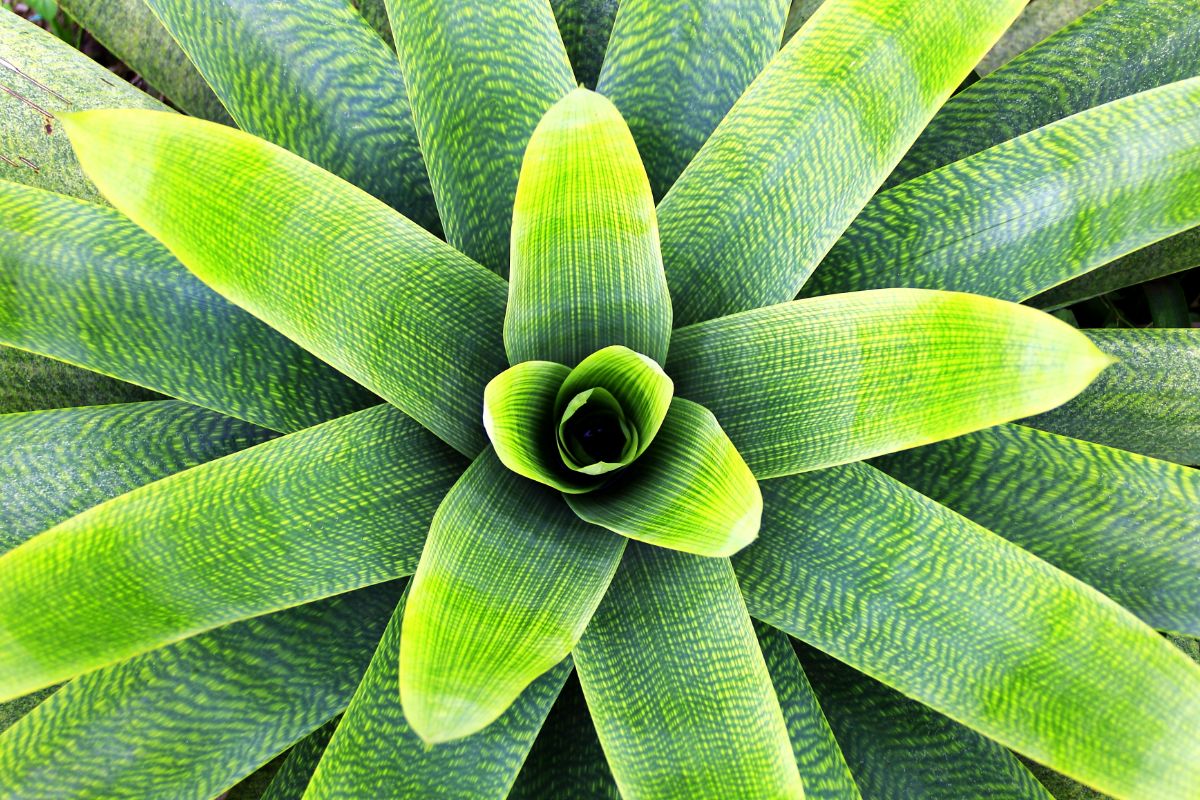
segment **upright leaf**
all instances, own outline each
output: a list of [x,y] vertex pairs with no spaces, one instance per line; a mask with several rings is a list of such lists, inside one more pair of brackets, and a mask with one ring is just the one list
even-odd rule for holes
[[102,66],[50,33],[12,13],[0,13],[0,101],[0,179],[64,193],[91,201],[100,201],[99,193],[81,170],[67,138],[53,117],[62,111],[100,108],[142,108],[166,110],[161,103],[116,77]]
[[264,3],[259,0],[224,0],[216,5],[188,0],[145,0],[190,58],[242,129],[280,145],[362,188],[426,229],[437,229],[436,211],[406,96],[404,80],[388,47],[346,0],[289,0],[285,3]]
[[431,747],[414,732],[404,714],[396,684],[396,666],[401,648],[401,623],[405,609],[403,598],[374,654],[366,674],[310,782],[303,800],[359,800],[370,797],[449,797],[467,800],[501,800],[508,792],[572,665],[567,659],[533,682],[497,721],[470,737]]
[[0,201],[5,209],[0,228],[0,341],[100,371],[278,431],[294,431],[378,402],[373,395],[214,292],[191,275],[163,245],[114,210],[26,186],[0,181]]
[[162,397],[155,392],[93,372],[7,346],[0,346],[0,414],[87,405],[100,405],[154,400]]
[[222,625],[412,573],[435,507],[463,466],[453,452],[394,409],[383,405],[253,447],[151,483],[78,515],[0,556],[0,701]]
[[1191,78],[1090,109],[958,161],[875,196],[825,258],[804,293],[810,295],[897,286],[959,290],[1020,301],[1146,245],[1200,223],[1200,195],[1194,190],[1200,171],[1200,78]]
[[991,3],[957,0],[933,4],[916,0],[828,0],[742,95],[659,206],[663,258],[673,298],[676,322],[680,326],[792,298],[821,258],[865,204],[935,112],[1024,4],[1021,0],[1003,0]]
[[608,44],[618,6],[618,0],[551,0],[557,24],[572,66],[575,78],[580,85],[594,89],[597,81]]
[[1108,793],[1129,798],[1183,797],[1200,783],[1200,721],[1192,711],[1200,700],[1200,668],[1146,625],[1106,597],[1027,552],[861,463],[764,482],[764,527],[758,542],[734,558],[750,612],[884,683],[1007,746]]
[[1101,348],[1116,357],[1118,363],[1076,399],[1060,408],[1021,421],[1026,424],[1043,430],[1189,465],[1200,464],[1200,413],[1195,402],[1200,389],[1200,329],[1169,329],[1147,330],[1088,330],[1087,335]]
[[578,88],[554,105],[539,122],[525,151],[512,216],[511,274],[504,337],[510,363],[539,359],[572,367],[593,353],[611,345],[622,345],[662,363],[665,358],[671,330],[671,303],[662,264],[653,199],[636,145],[617,108],[600,94]]
[[1030,408],[1052,408],[1080,392],[1112,360],[1080,333],[1059,320],[1026,307],[978,296],[918,290],[884,290],[811,299],[773,306],[694,325],[676,332],[667,369],[676,382],[676,395],[696,401],[711,411],[759,479],[840,464],[950,437],[1020,417]]
[[481,400],[485,383],[506,366],[500,341],[506,290],[504,282],[367,194],[269,143],[219,125],[149,112],[113,112],[73,115],[66,123],[87,170],[119,209],[169,247],[185,266],[217,291],[417,419],[462,452],[473,457],[482,447]]
[[622,797],[630,799],[697,796],[799,798],[804,796],[784,719],[729,561],[680,553],[631,542],[611,587],[575,650],[575,661],[587,702]]
[[745,89],[778,50],[788,0],[623,0],[620,5],[596,89],[614,101],[631,128],[648,171],[655,199],[663,196]]
[[376,587],[221,628],[82,677],[65,686],[0,737],[0,789],[6,797],[139,797],[152,798],[213,797],[348,705],[399,594],[391,585]]
[[467,255],[504,276],[508,273],[510,226],[521,158],[532,131],[545,112],[576,85],[548,0],[493,0],[483,4],[469,0],[386,0],[398,53],[447,241]]

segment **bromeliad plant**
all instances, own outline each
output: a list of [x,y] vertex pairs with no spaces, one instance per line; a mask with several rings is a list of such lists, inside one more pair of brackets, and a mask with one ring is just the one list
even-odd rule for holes
[[[1163,344],[1139,331],[1087,335],[1021,301],[1200,223],[1200,80],[1193,78],[1200,15],[1189,2],[1112,1],[940,107],[1021,10],[1021,1],[828,0],[778,53],[785,0],[620,3],[534,0],[400,0],[364,5],[379,33],[342,0],[144,0],[218,100],[241,129],[168,113],[11,16],[0,27],[9,98],[3,199],[0,340],[179,398],[0,416],[6,460],[0,566],[0,700],[71,680],[0,736],[0,789],[9,797],[212,797],[297,741],[267,797],[309,797],[756,797],[1047,796],[1010,748],[1119,798],[1193,798],[1200,783],[1200,670],[1154,629],[1200,635],[1200,480],[1191,468],[1042,430],[1068,424],[1092,439],[1147,412],[1128,387],[1159,369]],[[1068,72],[1082,46],[1094,48],[1102,76]],[[1125,359],[1064,411],[1008,425],[1071,400],[1112,363]]]

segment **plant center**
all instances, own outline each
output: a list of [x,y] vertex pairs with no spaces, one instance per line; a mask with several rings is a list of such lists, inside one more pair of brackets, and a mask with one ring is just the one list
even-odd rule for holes
[[597,462],[616,462],[620,460],[627,442],[625,433],[616,414],[600,412],[586,415],[577,415],[567,422],[567,435],[577,441],[586,454]]

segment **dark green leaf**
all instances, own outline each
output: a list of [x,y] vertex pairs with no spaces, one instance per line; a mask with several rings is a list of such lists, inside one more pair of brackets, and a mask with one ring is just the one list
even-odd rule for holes
[[587,88],[595,88],[609,40],[618,6],[618,0],[551,0],[557,24],[572,65],[576,81]]
[[1145,282],[1142,287],[1152,319],[1152,326],[1156,328],[1191,328],[1191,315],[1189,307],[1189,301],[1181,284],[1176,278],[1169,276]]
[[145,401],[161,399],[161,395],[146,389],[58,361],[10,347],[0,346],[0,414],[87,405],[98,405]]
[[261,800],[302,800],[312,775],[315,770],[340,722],[340,716],[331,720],[296,743],[291,749],[261,796]]

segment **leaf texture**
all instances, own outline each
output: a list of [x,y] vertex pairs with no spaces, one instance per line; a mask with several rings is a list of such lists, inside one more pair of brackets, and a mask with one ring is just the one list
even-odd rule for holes
[[1008,749],[908,698],[812,648],[800,644],[801,661],[866,800],[967,800],[1052,800],[1051,796]]
[[492,0],[484,5],[470,0],[388,0],[387,6],[414,117],[447,240],[463,253],[504,276],[508,273],[509,234],[521,157],[536,125],[548,109],[576,85],[549,0]]
[[101,196],[80,168],[67,137],[51,117],[62,111],[101,108],[141,108],[167,110],[161,103],[124,81],[117,79],[106,69],[68,44],[14,13],[0,13],[0,101],[0,180],[12,181],[67,194],[91,201],[99,201]]
[[160,243],[114,210],[15,183],[0,182],[0,202],[5,208],[0,231],[0,341],[112,375],[275,430],[294,431],[379,402],[373,395],[239,308],[233,306],[195,278]]
[[568,656],[611,582],[625,547],[624,540],[575,518],[557,493],[508,470],[490,449],[481,454],[448,493],[435,514],[407,601],[400,653],[400,692],[405,715],[413,729],[430,745],[456,739],[481,731],[502,714],[531,682]]
[[277,773],[273,776],[259,800],[301,800],[310,780],[330,741],[340,722],[340,715],[318,728],[291,747]]
[[675,332],[667,371],[675,380],[677,395],[697,402],[710,410],[759,479],[840,464],[930,442],[1018,418],[1029,408],[1052,408],[1080,392],[1111,360],[1076,330],[1050,316],[1025,307],[977,296],[919,290],[883,290],[811,299],[773,306],[702,323]]
[[510,368],[493,379],[485,388],[483,424],[498,458],[505,467],[521,476],[565,492],[589,491],[595,485],[592,481],[568,470],[564,465],[556,444],[556,423],[555,400],[562,383],[570,372],[566,366],[544,361],[526,361]]
[[65,686],[0,737],[0,789],[6,797],[88,798],[109,797],[209,798],[216,796],[347,705],[364,671],[398,596],[397,586],[372,588],[211,631],[80,678]]
[[147,485],[74,517],[0,557],[0,701],[221,625],[412,573],[434,509],[464,465],[455,454],[393,408],[380,406],[250,448]]
[[1125,330],[1091,330],[1086,333],[1098,346],[1118,359],[1117,364],[1075,400],[1056,409],[1021,422],[1043,430],[1189,465],[1200,464],[1200,417],[1194,401],[1200,391],[1200,329]]
[[1166,462],[1017,425],[1004,425],[879,459],[874,464],[925,495],[982,525],[1101,591],[1156,628],[1200,635],[1200,586],[1195,578],[1200,569],[1200,472]]
[[804,796],[785,723],[729,561],[705,558],[631,542],[610,589],[575,651],[575,662],[587,702],[623,799],[711,796],[726,798],[800,798]]
[[512,214],[512,241],[509,301],[503,330],[510,364],[537,359],[573,366],[601,348],[619,344],[662,363],[665,358],[671,330],[671,302],[662,265],[654,203],[636,145],[617,108],[600,94],[578,88],[556,103],[538,123],[525,151]]
[[396,666],[401,648],[401,622],[405,610],[403,599],[375,652],[365,676],[313,776],[303,800],[360,800],[364,798],[412,798],[435,797],[451,800],[502,800],[509,790],[571,667],[568,659],[538,678],[496,722],[471,737],[430,747],[411,728],[404,715],[396,685]]
[[1186,796],[1200,779],[1200,723],[1190,711],[1200,699],[1200,668],[1130,613],[1092,589],[1023,550],[861,463],[764,482],[764,522],[760,540],[735,558],[738,577],[751,613],[992,739],[1111,794],[1134,799]]
[[222,0],[217,6],[188,0],[144,0],[182,47],[243,130],[273,142],[362,188],[426,229],[437,230],[437,216],[401,74],[391,51],[346,0],[289,0],[285,3],[264,3],[259,0]]
[[893,286],[907,286],[965,291],[1019,301],[1200,222],[1200,197],[1195,190],[1200,164],[1200,77],[1153,89],[1082,112],[929,173],[875,196],[833,248],[803,291],[806,296]]
[[664,261],[678,326],[791,299],[831,245],[861,209],[931,117],[1024,4],[1019,0],[981,4],[967,0],[951,0],[935,5],[914,0],[829,0],[745,91],[659,206]]
[[618,0],[550,0],[558,27],[571,63],[576,81],[583,86],[594,90],[608,44],[618,6]]
[[[71,116],[71,135],[88,171],[119,209],[165,244],[191,270],[214,289],[409,414],[465,454],[473,457],[484,446],[480,404],[485,383],[506,366],[500,342],[506,290],[504,282],[365,193],[269,143],[216,124],[147,112],[112,111]],[[232,214],[239,224],[226,224]]]
[[6,552],[36,534],[109,499],[166,476],[262,442],[274,436],[270,432],[244,422],[178,401],[148,402],[42,411],[0,415],[0,450],[7,455],[0,467],[0,553]]
[[663,196],[745,89],[777,52],[788,0],[622,0],[598,81],[598,91],[611,99],[629,124],[646,165],[655,199]]
[[161,399],[160,395],[149,390],[12,347],[0,346],[0,414],[88,405],[99,405],[146,401]]

